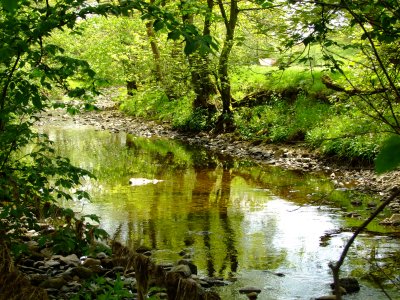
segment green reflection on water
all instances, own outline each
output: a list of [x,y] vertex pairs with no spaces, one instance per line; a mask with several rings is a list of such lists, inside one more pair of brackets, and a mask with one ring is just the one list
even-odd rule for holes
[[[288,275],[277,285],[276,278],[266,275],[262,284],[266,286],[276,286],[276,299],[288,299],[297,295],[303,299],[320,295],[322,286],[331,280],[327,262],[338,259],[340,250],[348,236],[339,234],[331,234],[322,244],[321,239],[325,234],[347,226],[350,221],[340,218],[336,210],[326,206],[313,206],[309,203],[319,197],[332,200],[340,206],[348,205],[350,197],[345,193],[333,192],[332,184],[324,176],[316,174],[304,174],[272,167],[260,167],[247,161],[239,161],[208,152],[198,147],[194,149],[172,140],[139,138],[122,133],[114,134],[99,132],[89,128],[67,128],[48,127],[44,129],[55,143],[57,152],[70,158],[73,164],[89,170],[96,175],[98,181],[86,181],[84,186],[92,196],[92,202],[77,204],[75,209],[81,209],[86,213],[94,213],[102,217],[102,227],[133,249],[145,245],[156,250],[153,256],[159,261],[175,261],[180,259],[179,252],[183,249],[194,261],[203,275],[228,277],[232,274],[242,274],[256,270],[279,270]],[[359,240],[350,254],[350,260],[353,265],[346,264],[343,269],[349,272],[356,268],[362,268],[365,262],[356,257],[367,251],[366,245],[371,244],[371,239]],[[128,181],[132,177],[164,180],[158,183],[139,186],[129,186]],[[283,291],[287,285],[295,285],[288,291]],[[305,280],[311,283],[302,288]]]

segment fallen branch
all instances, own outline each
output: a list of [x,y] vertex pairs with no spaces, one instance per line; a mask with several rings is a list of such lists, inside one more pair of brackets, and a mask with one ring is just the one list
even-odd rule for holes
[[322,83],[328,88],[335,91],[342,92],[343,92],[351,96],[358,95],[370,95],[379,94],[384,92],[388,90],[385,88],[377,89],[370,91],[363,91],[355,88],[350,90],[348,90],[338,84],[334,83],[331,78],[327,75],[323,75],[321,78]]

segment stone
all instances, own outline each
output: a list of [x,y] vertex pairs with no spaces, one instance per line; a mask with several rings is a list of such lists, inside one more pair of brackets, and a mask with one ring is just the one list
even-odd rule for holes
[[40,251],[40,252],[44,257],[49,258],[53,255],[52,249],[48,248],[45,248]]
[[73,266],[75,267],[80,265],[80,261],[76,254],[72,254],[65,257],[60,257],[60,261],[66,265],[69,266]]
[[336,296],[334,295],[329,295],[325,296],[318,297],[314,300],[336,300]]
[[[356,278],[350,277],[347,277],[339,279],[339,283],[341,287],[343,287],[346,291],[348,293],[354,293],[359,291],[360,290],[360,286]],[[334,285],[335,284],[331,283],[331,288],[334,289]]]
[[182,277],[187,278],[191,276],[191,274],[192,274],[189,266],[185,264],[181,264],[172,268],[170,272],[179,273]]
[[70,281],[72,282],[68,282],[66,286],[63,286],[68,288],[68,291],[66,292],[78,292],[82,289],[82,285],[79,283],[75,281]]
[[112,271],[112,272],[117,273],[121,273],[121,274],[125,272],[125,268],[121,266],[117,266],[113,268]]
[[56,289],[58,290],[62,288],[61,287],[67,283],[65,279],[62,277],[53,277],[55,278],[50,278],[46,280],[39,284],[39,287],[45,288]]
[[135,287],[136,285],[136,279],[134,278],[124,278],[122,281],[123,285],[127,287]]
[[41,261],[36,261],[33,266],[34,268],[38,268],[42,266],[44,266],[45,262],[40,260]]
[[255,287],[249,286],[247,287],[246,287],[239,289],[239,293],[243,294],[247,294],[252,293],[254,292],[258,294],[261,293],[261,289]]
[[140,245],[142,246],[139,246],[136,250],[137,253],[141,253],[142,254],[146,252],[150,252],[149,251],[151,252],[152,249],[151,248],[144,245]]
[[258,293],[256,292],[252,292],[245,295],[249,298],[247,299],[253,300],[257,299],[258,295]]
[[45,274],[32,274],[28,276],[29,279],[32,284],[37,286],[38,285],[45,281],[45,280],[49,279],[49,276]]
[[83,261],[82,265],[85,267],[90,268],[94,267],[99,266],[101,265],[101,261],[98,259],[91,258],[87,258],[87,259]]
[[100,259],[104,259],[108,258],[107,254],[104,253],[104,252],[100,252],[96,254],[96,258],[102,260]]
[[49,296],[53,296],[52,299],[54,299],[54,296],[52,295],[57,295],[59,293],[59,289],[51,288],[46,288],[46,290]]
[[168,299],[168,294],[163,292],[158,292],[153,295],[151,296],[154,296],[156,300],[157,299]]
[[39,246],[38,242],[34,241],[30,240],[32,241],[28,241],[25,243],[29,250],[32,251],[37,251],[39,250]]
[[168,262],[163,262],[165,263],[159,263],[158,265],[163,269],[167,271],[170,271],[174,266],[173,264]]
[[22,263],[23,266],[29,267],[33,267],[35,262],[34,260],[30,259],[25,259]]
[[35,238],[33,237],[38,237],[39,235],[40,234],[36,231],[32,229],[33,230],[29,230],[25,233],[25,237],[29,238],[30,239]]
[[357,199],[353,200],[350,202],[353,206],[361,206],[362,205],[362,201]]
[[400,214],[396,214],[398,213],[394,214],[389,218],[389,221],[394,225],[399,225],[400,223]]
[[53,260],[49,260],[44,262],[44,267],[48,268],[52,268],[60,266],[60,262],[58,261]]
[[189,266],[191,273],[197,275],[198,273],[198,269],[196,265],[190,260],[183,259],[178,262],[178,265],[185,265]]
[[72,269],[72,274],[78,276],[78,277],[83,279],[87,279],[93,276],[94,274],[94,273],[91,269],[81,266],[79,266]]
[[223,280],[217,279],[212,279],[208,281],[210,282],[209,283],[211,286],[215,286],[219,287],[223,286],[227,286],[229,283]]
[[111,269],[114,267],[114,261],[113,259],[108,257],[108,258],[103,259],[101,260],[101,264],[104,268]]

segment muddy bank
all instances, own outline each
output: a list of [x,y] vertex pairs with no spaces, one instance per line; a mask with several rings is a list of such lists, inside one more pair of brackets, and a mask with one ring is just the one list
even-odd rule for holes
[[[144,120],[125,115],[116,109],[114,101],[102,101],[99,105],[100,111],[87,112],[73,116],[66,113],[64,109],[51,110],[44,113],[38,125],[45,124],[59,124],[75,126],[93,126],[99,130],[106,130],[112,132],[126,132],[137,136],[150,137],[155,136],[176,139],[192,145],[200,145],[212,151],[240,158],[250,158],[258,163],[277,166],[292,170],[298,170],[304,172],[323,172],[330,177],[335,187],[342,189],[349,188],[373,194],[383,198],[390,194],[394,187],[400,185],[400,172],[393,172],[382,175],[376,175],[372,168],[364,167],[353,168],[336,162],[328,161],[317,153],[299,145],[277,145],[260,143],[256,144],[238,139],[235,135],[229,134],[217,135],[217,136],[206,133],[201,133],[197,135],[189,135],[172,130],[168,123],[159,124],[153,121]],[[397,199],[389,205],[394,213],[400,213],[400,199]]]

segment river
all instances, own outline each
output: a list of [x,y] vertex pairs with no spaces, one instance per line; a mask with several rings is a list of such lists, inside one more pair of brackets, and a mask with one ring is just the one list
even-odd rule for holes
[[[82,188],[91,193],[91,201],[86,200],[64,203],[83,213],[96,214],[101,217],[101,226],[114,237],[133,249],[142,246],[151,247],[156,262],[176,262],[183,255],[192,259],[199,269],[199,275],[221,277],[231,284],[216,289],[223,299],[247,299],[237,291],[243,286],[254,286],[263,290],[257,299],[312,299],[319,296],[330,294],[331,273],[327,263],[338,259],[346,242],[351,235],[350,227],[362,221],[343,217],[342,211],[347,209],[345,205],[354,194],[347,190],[335,190],[328,178],[318,173],[312,174],[285,170],[275,167],[260,166],[250,161],[232,159],[197,147],[193,148],[171,139],[137,137],[123,133],[110,133],[83,126],[46,127],[40,129],[47,133],[54,144],[57,153],[69,157],[74,165],[87,169],[95,174],[96,180],[84,180]],[[361,291],[344,299],[387,299],[378,287],[370,282],[367,275],[379,267],[385,268],[399,249],[400,241],[383,234],[363,234],[354,244],[342,269],[342,276],[356,276],[361,284]],[[156,179],[160,182],[133,186],[128,183],[130,178]],[[368,228],[373,231],[384,231],[377,223]],[[399,299],[394,290],[388,287],[393,299]],[[391,276],[399,276],[398,271]]]

